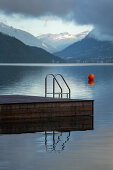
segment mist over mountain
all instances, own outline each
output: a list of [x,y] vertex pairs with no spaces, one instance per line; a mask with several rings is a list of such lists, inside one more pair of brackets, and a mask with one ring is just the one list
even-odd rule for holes
[[55,56],[46,51],[41,48],[33,47],[26,45],[22,42],[13,37],[6,35],[2,33],[0,33],[0,63],[51,63],[64,62],[64,60],[59,58],[60,57],[55,57]]
[[83,62],[90,63],[101,63],[99,62],[106,63],[113,63],[113,41],[105,41],[97,40],[96,37],[92,36],[92,33],[90,33],[90,34],[80,41],[74,43],[68,47],[61,51],[57,53],[55,53],[55,55],[66,59],[67,62],[72,62],[70,63],[76,62],[74,63],[80,62],[85,63]]
[[48,45],[40,40],[36,38],[36,37],[29,33],[19,29],[16,29],[11,26],[9,26],[0,22],[0,32],[1,32],[12,37],[14,37],[19,40],[26,44],[27,45],[32,46],[39,47],[43,49],[44,49],[49,52],[53,52],[53,47],[52,49],[51,45]]
[[84,32],[74,35],[76,34],[70,34],[67,32],[62,33],[58,34],[49,34],[51,33],[47,34],[44,34],[37,37],[39,39],[43,42],[47,44],[52,46],[54,50],[53,51],[53,52],[57,52],[61,50],[62,50],[67,47],[73,43],[78,41],[84,38],[88,33],[87,31],[85,32]]

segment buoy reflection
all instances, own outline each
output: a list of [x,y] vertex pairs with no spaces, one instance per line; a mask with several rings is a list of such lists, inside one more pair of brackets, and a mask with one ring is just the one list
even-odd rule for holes
[[91,86],[95,85],[94,84],[94,80],[88,80],[88,84]]

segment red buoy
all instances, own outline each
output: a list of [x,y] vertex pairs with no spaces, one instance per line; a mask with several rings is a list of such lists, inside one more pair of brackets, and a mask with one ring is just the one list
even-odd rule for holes
[[90,73],[88,76],[89,81],[90,80],[94,80],[94,74]]

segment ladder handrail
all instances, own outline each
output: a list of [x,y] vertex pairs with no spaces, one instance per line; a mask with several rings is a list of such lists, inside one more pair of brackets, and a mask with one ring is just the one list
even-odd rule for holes
[[60,76],[63,80],[69,91],[69,97],[70,99],[70,95],[71,91],[66,81],[62,75],[61,74],[57,74],[56,73],[55,78],[58,76]]
[[47,80],[48,76],[52,76],[53,78],[53,96],[54,98],[55,90],[55,80],[58,85],[61,91],[61,98],[62,96],[62,91],[63,91],[61,86],[60,85],[58,81],[54,75],[55,74],[47,74],[45,78],[45,98],[47,94]]

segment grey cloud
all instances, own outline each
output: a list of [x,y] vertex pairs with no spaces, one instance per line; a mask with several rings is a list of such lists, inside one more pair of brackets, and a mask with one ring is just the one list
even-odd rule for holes
[[113,39],[113,0],[17,0],[19,1],[13,0],[0,0],[0,9],[8,13],[17,13],[35,16],[36,17],[38,17],[51,14],[52,15],[56,15],[65,18],[70,19],[76,22],[81,25],[85,25],[89,24],[94,26],[95,30],[94,32],[95,36],[100,38],[103,39]]
[[1,10],[5,10],[5,12],[14,13],[20,13],[27,14],[35,16],[39,16],[44,15],[50,13],[54,14],[55,15],[64,15],[72,11],[73,9],[74,11],[75,1],[73,0],[17,0],[19,1],[13,0],[0,0],[0,8]]
[[89,24],[93,25],[95,29],[92,33],[93,34],[99,39],[104,40],[113,40],[113,0],[77,0],[76,3],[77,1],[76,9],[75,9],[73,18],[80,24]]

